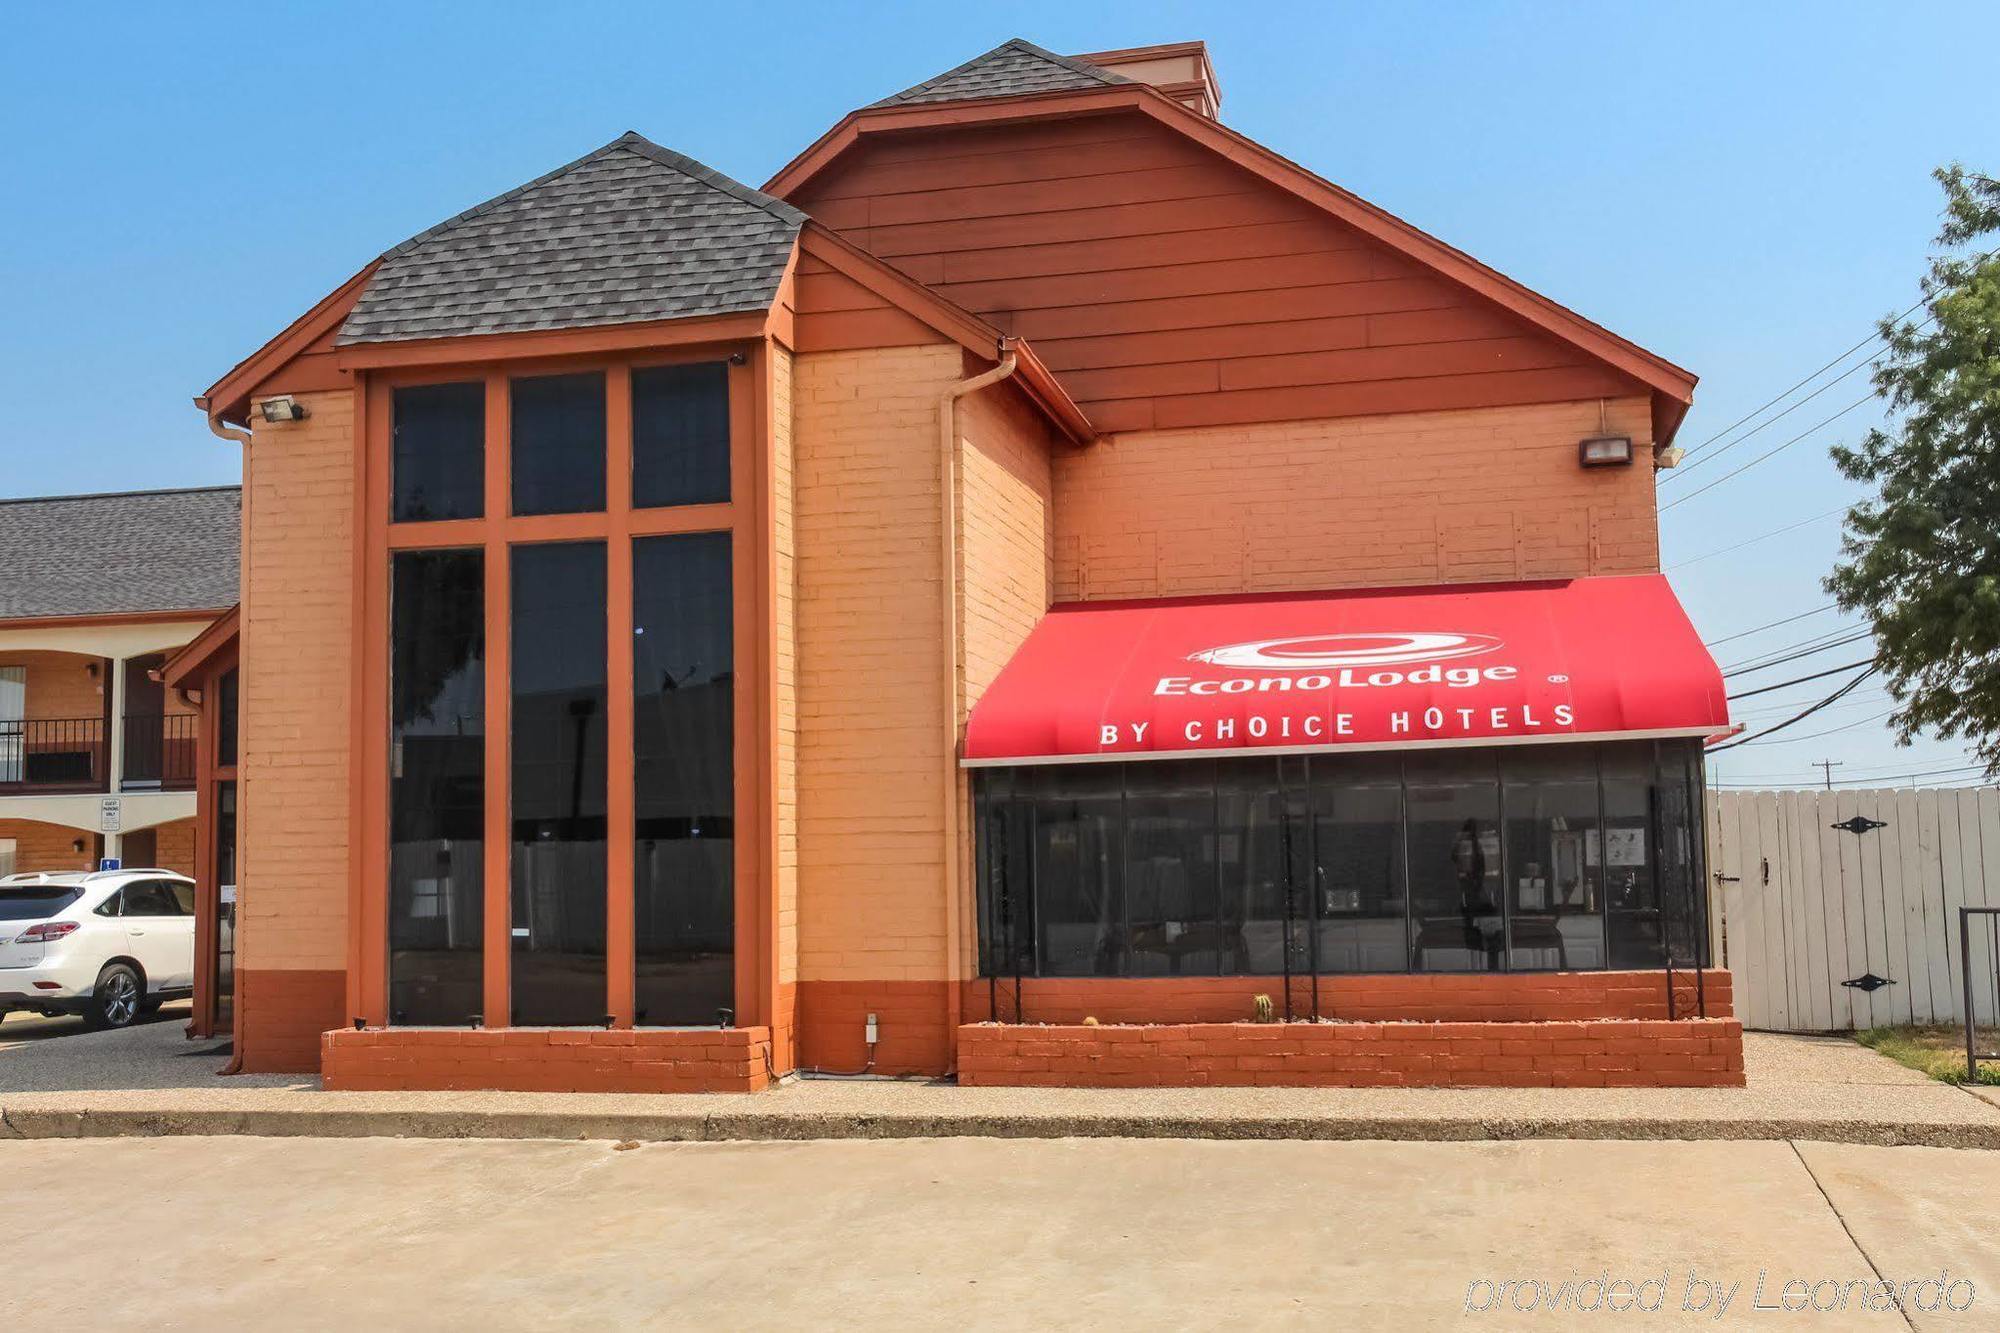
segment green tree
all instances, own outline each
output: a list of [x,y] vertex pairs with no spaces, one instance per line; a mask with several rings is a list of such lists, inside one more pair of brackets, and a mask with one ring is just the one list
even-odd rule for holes
[[1878,647],[1877,661],[1898,707],[1889,720],[1901,744],[1920,731],[1969,742],[1991,772],[2000,772],[2000,246],[1977,251],[1972,243],[2000,231],[2000,182],[1954,164],[1933,173],[1947,195],[1943,224],[1923,290],[1922,317],[1884,319],[1879,327],[1887,348],[1872,377],[1894,418],[1890,429],[1873,431],[1856,447],[1833,447],[1832,457],[1845,477],[1873,486],[1875,495],[1847,511],[1840,559],[1825,584],[1843,608],[1867,615]]

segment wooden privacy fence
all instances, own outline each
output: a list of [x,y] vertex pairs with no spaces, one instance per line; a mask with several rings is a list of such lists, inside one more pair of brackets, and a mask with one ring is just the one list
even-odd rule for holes
[[[1749,1028],[1785,1031],[1831,1031],[1903,1023],[1963,1023],[1959,906],[2000,906],[2000,788],[1708,793],[1706,816],[1715,954],[1733,970],[1736,1011]],[[1996,999],[1991,918],[1974,918],[1972,951],[1974,1005],[1980,1022],[1995,1022]]]

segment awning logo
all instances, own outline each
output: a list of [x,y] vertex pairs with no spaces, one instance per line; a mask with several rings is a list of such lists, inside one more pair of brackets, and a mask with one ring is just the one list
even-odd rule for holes
[[1427,633],[1354,633],[1259,640],[1213,648],[1189,654],[1187,660],[1240,670],[1301,671],[1442,661],[1493,652],[1505,645],[1493,636],[1431,632]]

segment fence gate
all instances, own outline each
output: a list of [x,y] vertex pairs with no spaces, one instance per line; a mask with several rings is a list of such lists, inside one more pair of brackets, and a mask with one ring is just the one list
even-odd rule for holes
[[[1899,1023],[1962,1023],[1959,906],[2000,906],[2000,788],[1708,793],[1706,818],[1716,956],[1733,970],[1736,1010],[1748,1028],[1784,1031],[1830,1031]],[[1992,978],[1996,964],[1991,939],[1973,939],[1974,978]],[[1996,1022],[1991,987],[1974,986],[1979,1022]]]

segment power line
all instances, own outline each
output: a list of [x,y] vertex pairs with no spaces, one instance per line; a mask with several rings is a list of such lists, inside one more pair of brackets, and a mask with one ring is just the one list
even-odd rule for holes
[[1793,685],[1823,678],[1856,668],[1872,666],[1872,659],[1867,659],[1810,675],[1725,697],[1731,701],[1772,692]]
[[1699,467],[1720,457],[1843,381],[1858,371],[1872,365],[1871,360],[1863,360],[1753,428],[1702,457],[1674,469],[1661,479],[1663,485],[1682,478]]
[[1775,655],[1765,655],[1724,669],[1722,673],[1725,679],[1768,669],[1793,662],[1834,648],[1843,647],[1872,637],[1872,630],[1864,629],[1847,633],[1842,637],[1829,637],[1786,649],[1776,650]]
[[[1832,786],[1839,787],[1878,785],[1908,781],[1946,779],[1945,785],[1955,785],[1966,774],[1985,771],[1986,764],[1973,764],[1949,768],[1894,775],[1886,774],[1833,780]],[[1766,783],[1717,782],[1711,785],[1724,788],[1764,787]]]
[[[1691,456],[1783,400],[1856,352],[1881,339],[1882,335],[1879,329],[1839,354],[1805,377],[1757,407],[1736,421],[1686,451]],[[1926,296],[1896,318],[1899,322],[1921,308],[1929,298]]]
[[1787,533],[1845,512],[1848,506],[1842,505],[1825,512],[1713,551],[1665,567],[1667,571],[1683,568],[1721,555],[1730,553],[1779,535]]
[[1878,722],[1892,714],[1895,710],[1891,708],[1865,718],[1846,723],[1840,726],[1802,736],[1786,737],[1780,740],[1755,741],[1754,744],[1793,743],[1826,737],[1852,730],[1856,728]]
[[1839,700],[1880,668],[1871,663],[1861,663],[1866,669],[1825,698],[1782,722],[1746,737],[1712,748],[1708,753],[1715,753],[1735,748],[1748,742],[1783,730]]
[[1842,409],[1746,463],[1699,488],[1675,499],[1660,508],[1660,513],[1664,514],[1678,505],[1705,493],[1738,476],[1811,435],[1818,430],[1875,398],[1876,394],[1872,391]]
[[1731,641],[1753,635],[1838,608],[1838,603],[1831,603],[1807,612],[1803,612],[1710,641],[1704,645],[1712,648]]

